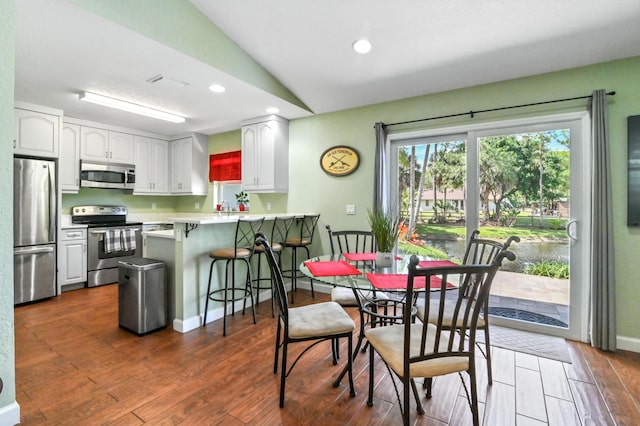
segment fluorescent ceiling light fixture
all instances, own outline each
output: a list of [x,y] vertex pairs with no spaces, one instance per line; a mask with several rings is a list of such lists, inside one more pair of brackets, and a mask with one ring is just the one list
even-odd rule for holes
[[279,111],[279,109],[275,107],[270,107],[266,109],[266,112],[273,114],[278,113]]
[[372,47],[369,41],[364,39],[360,39],[360,40],[355,41],[352,46],[353,48],[357,53],[364,54],[368,53],[371,49]]
[[113,98],[88,92],[83,92],[79,94],[79,99],[85,101],[100,105],[138,114],[175,123],[181,123],[185,122],[185,118],[177,115],[136,104]]
[[225,87],[218,84],[214,84],[210,86],[209,87],[209,88],[212,92],[217,93],[222,93],[226,91],[226,89]]

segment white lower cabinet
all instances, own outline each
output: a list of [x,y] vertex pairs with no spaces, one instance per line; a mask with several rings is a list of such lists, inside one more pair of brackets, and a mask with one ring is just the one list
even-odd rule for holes
[[63,291],[65,286],[79,283],[83,283],[87,281],[87,230],[84,228],[62,228],[60,232],[58,246],[58,281]]

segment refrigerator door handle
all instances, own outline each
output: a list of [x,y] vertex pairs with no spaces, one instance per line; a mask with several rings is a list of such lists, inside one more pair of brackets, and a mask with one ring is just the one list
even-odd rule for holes
[[56,198],[55,173],[55,166],[52,165],[48,167],[49,177],[49,186],[50,190],[49,207],[50,208],[49,215],[50,219],[49,224],[49,236],[50,242],[54,242],[57,240],[56,235],[57,222],[56,217],[57,217]]
[[49,253],[54,252],[54,247],[52,246],[34,246],[36,247],[19,248],[15,248],[14,250],[14,254],[17,255],[27,255],[43,253]]

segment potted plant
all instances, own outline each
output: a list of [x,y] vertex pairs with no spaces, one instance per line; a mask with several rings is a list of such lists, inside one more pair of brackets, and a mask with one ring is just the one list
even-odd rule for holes
[[239,211],[245,211],[245,207],[249,200],[248,199],[248,194],[243,191],[234,195],[238,204]]
[[393,264],[394,250],[396,245],[399,232],[400,218],[395,209],[391,209],[387,212],[380,210],[373,211],[369,209],[368,214],[370,226],[375,239],[377,248],[376,257],[376,267],[388,267]]

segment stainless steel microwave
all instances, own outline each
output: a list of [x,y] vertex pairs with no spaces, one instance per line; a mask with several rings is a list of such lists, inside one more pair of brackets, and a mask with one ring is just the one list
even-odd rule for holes
[[118,189],[134,189],[135,183],[135,165],[113,164],[81,161],[81,169],[80,173],[81,187],[107,188]]

